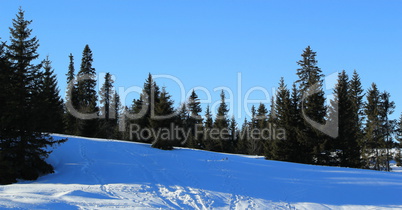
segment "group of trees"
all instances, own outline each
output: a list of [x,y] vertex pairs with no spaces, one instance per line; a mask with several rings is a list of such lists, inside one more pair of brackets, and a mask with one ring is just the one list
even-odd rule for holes
[[[365,94],[358,74],[355,70],[350,80],[345,70],[339,73],[337,83],[333,93],[334,97],[327,105],[323,87],[324,76],[317,64],[316,53],[308,46],[301,55],[302,59],[296,63],[300,66],[296,73],[299,79],[293,83],[292,88],[288,89],[283,78],[279,81],[279,88],[269,108],[261,103],[258,107],[252,106],[251,111],[252,115],[250,120],[246,119],[239,130],[233,116],[230,120],[223,90],[221,94],[221,101],[214,120],[208,105],[204,117],[200,117],[202,111],[197,94],[193,91],[187,102],[175,110],[169,95],[164,88],[160,90],[150,74],[144,85],[143,93],[126,112],[125,116],[134,116],[134,120],[126,119],[126,132],[123,136],[128,140],[152,143],[154,147],[165,149],[171,149],[175,146],[183,146],[214,151],[258,155],[263,155],[268,159],[323,165],[330,165],[381,170],[390,170],[389,163],[392,158],[390,150],[396,145],[392,140],[395,135],[401,143],[402,135],[402,123],[389,119],[395,107],[388,92],[380,92],[374,82]],[[161,138],[152,131],[170,128],[169,123],[184,129],[184,133],[190,134],[185,141],[178,141],[184,138]],[[137,128],[145,128],[150,132],[146,136],[151,138],[132,137],[129,126],[134,124]],[[155,116],[171,116],[158,121]],[[154,116],[150,113],[155,111]]]
[[89,137],[112,138],[120,138],[120,135],[118,131],[118,119],[121,105],[119,96],[114,89],[113,84],[114,82],[110,73],[105,74],[103,86],[99,92],[100,100],[98,100],[98,93],[96,90],[96,85],[97,85],[95,68],[92,67],[93,57],[92,51],[88,45],[86,45],[83,51],[80,70],[75,76],[74,58],[72,54],[69,54],[70,62],[67,75],[67,89],[65,106],[66,110],[64,118],[64,132],[71,135],[76,135]]
[[279,88],[269,107],[262,103],[257,107],[251,107],[251,119],[245,119],[242,125],[238,126],[234,117],[229,117],[224,91],[222,90],[216,116],[212,117],[212,111],[208,105],[203,113],[198,95],[193,90],[187,101],[176,108],[171,96],[164,87],[160,88],[150,74],[144,84],[143,91],[139,98],[134,100],[131,106],[122,108],[118,94],[113,86],[114,82],[110,73],[106,74],[100,91],[95,90],[97,83],[92,51],[87,44],[83,50],[80,68],[76,75],[73,54],[68,55],[70,62],[68,68],[66,98],[64,102],[60,97],[56,78],[49,58],[39,61],[38,47],[40,43],[36,37],[31,37],[30,21],[25,20],[24,11],[20,9],[10,29],[10,42],[1,42],[0,51],[0,183],[11,183],[20,178],[32,180],[42,174],[51,173],[54,169],[44,161],[51,151],[46,148],[66,140],[55,140],[47,133],[63,133],[91,137],[112,138],[151,143],[153,147],[168,150],[176,146],[182,146],[213,151],[258,155],[263,155],[268,159],[323,165],[333,165],[381,170],[390,170],[389,163],[391,156],[390,149],[395,145],[393,138],[402,143],[402,118],[398,121],[389,119],[395,108],[389,93],[379,91],[374,82],[365,94],[357,71],[350,79],[345,71],[339,72],[338,81],[334,90],[334,97],[327,105],[323,87],[324,77],[316,59],[316,53],[309,46],[303,51],[296,74],[300,77],[289,90],[283,78],[279,81]]

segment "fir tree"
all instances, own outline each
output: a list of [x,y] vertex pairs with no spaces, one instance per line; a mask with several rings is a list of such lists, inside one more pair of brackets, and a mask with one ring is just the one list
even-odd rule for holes
[[[176,117],[176,121],[175,123],[178,127],[182,128],[186,134],[190,128],[191,130],[190,120],[189,111],[187,108],[187,107],[186,103],[183,103],[180,107],[178,111],[178,113]],[[184,145],[190,148],[195,148],[196,146],[195,139],[190,136],[189,139],[185,139],[185,137],[181,132],[179,135],[179,139],[182,145]]]
[[293,83],[291,92],[289,114],[290,112],[290,121],[289,126],[286,131],[286,140],[290,145],[290,152],[288,161],[293,162],[306,162],[302,154],[306,154],[307,149],[304,146],[298,139],[298,137],[302,130],[303,126],[303,120],[301,115],[300,100],[301,100],[300,93],[295,83]]
[[77,124],[78,119],[71,114],[71,111],[78,108],[78,104],[76,96],[77,96],[77,93],[75,77],[74,58],[72,54],[70,52],[69,58],[69,62],[68,71],[66,75],[67,77],[67,81],[65,109],[64,122],[65,120],[65,131],[67,134],[78,135],[79,133],[78,129]]
[[[290,93],[286,86],[283,78],[281,78],[278,91],[276,96],[275,105],[275,115],[276,117],[274,122],[276,127],[285,129],[287,133],[293,132],[291,125],[292,121],[290,109],[291,109],[291,104]],[[293,151],[290,149],[295,145],[292,145],[294,139],[288,140],[290,139],[281,140],[273,139],[273,149],[272,154],[273,152],[272,158],[278,160],[289,161]]]
[[325,142],[325,136],[320,131],[313,127],[310,123],[315,123],[318,125],[324,124],[325,120],[324,118],[326,114],[325,100],[324,93],[322,89],[323,76],[319,67],[317,66],[316,53],[308,46],[303,52],[302,57],[303,58],[296,63],[301,67],[297,70],[299,89],[302,93],[301,110],[305,119],[299,138],[301,142],[308,151],[304,151],[304,161],[308,163],[313,163],[322,164],[323,158],[321,155],[323,149],[322,147]]
[[357,141],[358,145],[353,151],[354,151],[351,155],[349,163],[351,167],[358,167],[358,168],[362,166],[361,157],[361,153],[363,146],[363,120],[364,116],[363,109],[363,103],[364,91],[362,87],[358,73],[354,71],[353,75],[348,85],[349,87],[349,92],[348,94],[351,102],[350,113],[351,124],[349,125],[350,127],[348,128],[353,136],[351,138],[353,142]]
[[188,128],[191,129],[191,138],[193,142],[195,148],[200,148],[198,149],[204,148],[204,146],[201,140],[202,138],[201,136],[197,137],[196,135],[197,131],[201,131],[203,129],[202,126],[202,118],[200,114],[202,110],[198,96],[195,92],[194,90],[193,90],[188,100],[188,104],[187,105],[189,113],[188,124]]
[[385,162],[385,168],[386,172],[391,170],[390,165],[390,157],[391,159],[390,151],[392,148],[392,135],[394,134],[395,128],[395,124],[394,120],[389,120],[389,115],[393,114],[395,108],[395,104],[394,102],[390,100],[390,95],[388,92],[384,91],[380,96],[381,101],[380,112],[381,121],[382,127],[382,133],[384,137],[385,154],[386,157]]
[[[205,128],[205,136],[202,137],[203,142],[204,140],[205,149],[208,150],[212,150],[214,145],[214,143],[211,137],[210,133],[212,128],[213,128],[214,122],[212,116],[212,112],[211,114],[210,108],[211,107],[207,106],[205,113],[204,130]],[[198,135],[197,138],[200,138]]]
[[[151,118],[155,115],[155,107],[159,102],[160,91],[158,87],[153,79],[151,74],[149,73],[148,77],[145,82],[143,88],[142,92],[139,99],[134,99],[133,103],[131,107],[128,111],[131,119],[126,121],[127,125],[137,125],[140,129],[149,128],[152,120]],[[134,135],[132,141],[140,141],[148,143],[152,143],[153,142],[152,138],[146,139],[148,140],[142,139],[137,139]],[[150,136],[150,134],[144,132],[144,136]],[[125,126],[128,127],[130,126]],[[130,129],[125,129],[128,130]],[[131,135],[126,135],[129,136]]]
[[381,101],[380,97],[380,93],[375,83],[372,83],[371,87],[367,92],[367,101],[364,107],[364,111],[367,118],[364,130],[365,134],[364,138],[363,155],[362,153],[365,163],[365,167],[369,168],[373,168],[375,170],[380,170],[380,146],[384,140],[382,134],[381,128],[380,109]]
[[10,137],[14,137],[14,132],[10,132],[9,128],[10,126],[10,119],[12,119],[12,111],[10,114],[9,97],[14,93],[10,92],[12,85],[11,80],[13,71],[12,73],[11,65],[8,60],[5,53],[5,49],[6,45],[2,42],[0,45],[0,111],[1,109],[0,116],[0,185],[5,184],[10,184],[16,182],[17,175],[15,169],[14,171],[13,162],[8,158],[9,154],[8,153],[11,148],[11,143],[12,143],[9,139]]
[[92,137],[96,136],[98,128],[98,115],[99,109],[97,105],[97,93],[95,89],[97,81],[96,80],[96,74],[95,70],[92,66],[93,59],[93,55],[91,50],[87,44],[83,51],[82,60],[80,70],[77,75],[78,80],[76,85],[77,93],[77,100],[78,110],[80,114],[80,118],[78,124],[79,135],[85,136]]
[[260,155],[264,155],[266,152],[265,148],[270,148],[270,145],[266,145],[271,143],[272,137],[270,138],[271,133],[266,132],[267,129],[269,129],[268,111],[263,103],[260,103],[257,110],[256,115],[256,127],[259,131],[259,133],[257,136],[257,149],[256,154]]
[[258,138],[258,134],[260,131],[257,125],[257,112],[254,105],[252,105],[251,110],[251,119],[249,123],[249,132],[247,136],[247,141],[248,145],[247,146],[248,150],[248,154],[253,155],[258,155],[261,149],[260,139]]
[[395,131],[396,133],[396,141],[398,142],[396,146],[397,150],[397,152],[395,156],[395,161],[396,159],[397,166],[402,166],[402,154],[401,150],[402,146],[402,115],[401,113],[399,120],[397,122]]
[[220,95],[221,99],[221,102],[218,108],[216,119],[214,123],[214,128],[219,131],[221,135],[217,136],[214,136],[214,140],[213,138],[214,144],[212,150],[217,151],[226,151],[227,147],[227,141],[229,137],[229,132],[228,134],[229,128],[229,120],[227,117],[228,110],[227,105],[225,102],[225,95],[223,90],[222,90]]
[[44,70],[42,78],[39,93],[37,99],[38,106],[36,112],[38,116],[37,119],[40,121],[38,131],[45,132],[56,133],[60,133],[64,131],[63,115],[64,113],[63,106],[63,102],[60,97],[59,90],[57,84],[57,80],[51,65],[51,61],[47,58],[43,62],[43,68]]
[[111,108],[110,125],[113,130],[114,130],[113,137],[113,138],[117,139],[121,139],[122,137],[121,133],[119,130],[119,124],[122,117],[121,108],[121,103],[119,94],[115,91],[112,98],[111,103]]
[[[356,120],[355,116],[356,112],[354,110],[353,101],[353,97],[351,97],[351,90],[349,86],[350,82],[349,81],[348,76],[344,70],[338,75],[338,82],[335,88],[334,93],[334,98],[332,102],[331,101],[332,107],[331,105],[333,115],[330,120],[334,120],[335,117],[338,125],[338,137],[332,140],[330,147],[332,152],[337,152],[338,157],[340,166],[349,167],[357,167],[359,164],[360,154],[358,144],[358,140],[356,137],[356,130],[352,128],[356,125],[355,120]],[[330,161],[335,163],[335,160]]]
[[100,123],[100,132],[101,132],[100,136],[106,138],[112,138],[114,133],[115,127],[113,127],[112,122],[116,116],[111,116],[115,114],[112,109],[112,112],[111,110],[112,106],[113,92],[113,81],[110,73],[106,73],[104,82],[99,93],[100,97],[101,111],[100,117],[101,119],[99,125]]
[[229,124],[230,138],[228,144],[228,148],[225,150],[228,152],[235,153],[235,150],[238,139],[238,134],[237,123],[234,116],[232,116],[232,117]]
[[157,136],[153,136],[152,147],[161,149],[166,150],[171,150],[174,146],[178,144],[177,139],[172,139],[169,132],[166,136],[163,132],[169,130],[170,128],[175,111],[173,107],[174,102],[171,100],[171,96],[166,92],[165,88],[162,88],[158,102],[155,106],[155,116],[152,117],[150,123],[152,129],[157,132],[160,131],[161,135]]
[[156,106],[159,102],[160,98],[159,99],[160,93],[159,87],[156,84],[156,83],[153,79],[151,74],[149,74],[144,86],[142,97],[143,104],[142,106],[146,108],[145,119],[148,119],[148,121],[155,116]]
[[250,127],[249,123],[246,118],[245,118],[239,133],[236,148],[236,153],[244,154],[248,154],[248,143],[249,139]]
[[10,69],[12,72],[9,79],[10,85],[9,90],[11,94],[7,96],[7,103],[3,112],[7,113],[7,116],[3,116],[2,123],[6,122],[3,128],[0,139],[0,149],[3,162],[8,163],[13,165],[13,177],[7,177],[11,180],[17,178],[32,180],[37,179],[39,175],[53,172],[53,167],[44,161],[51,152],[46,148],[65,140],[60,140],[56,141],[47,134],[37,131],[37,116],[36,111],[39,110],[38,96],[40,92],[41,82],[43,74],[40,73],[41,63],[37,64],[32,63],[40,56],[37,52],[39,45],[38,41],[36,37],[31,38],[32,29],[28,28],[32,21],[25,20],[24,15],[24,11],[20,8],[13,22],[13,26],[10,30],[10,45],[7,46],[8,50],[6,55],[10,62]]

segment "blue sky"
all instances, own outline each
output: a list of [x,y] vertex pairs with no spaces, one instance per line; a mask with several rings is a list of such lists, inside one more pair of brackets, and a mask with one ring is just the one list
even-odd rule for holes
[[[234,92],[232,112],[240,123],[247,114],[243,105],[246,93],[256,87],[267,90],[270,95],[283,75],[289,87],[297,78],[295,74],[302,50],[309,45],[317,52],[318,65],[326,76],[344,69],[351,75],[355,68],[360,75],[365,89],[373,82],[377,83],[380,90],[387,90],[397,105],[395,117],[400,115],[402,104],[401,82],[402,74],[402,0],[382,1],[333,1],[325,0],[307,1],[229,0],[181,0],[147,1],[143,0],[93,1],[72,0],[68,1],[36,1],[2,0],[0,10],[0,37],[4,40],[8,40],[11,21],[21,5],[26,12],[26,18],[34,21],[31,26],[34,35],[38,37],[41,45],[39,51],[42,59],[49,55],[58,76],[60,88],[64,96],[66,74],[69,60],[68,55],[73,52],[77,72],[79,68],[82,51],[85,45],[89,43],[94,55],[94,66],[98,73],[110,72],[116,76],[115,85],[126,89],[135,86],[142,87],[148,73],[172,75],[181,81],[186,93],[191,91],[193,87],[203,87],[211,93],[212,102],[219,101],[219,87],[227,87]],[[156,82],[161,86],[166,86],[176,103],[180,102],[180,87],[170,79],[160,79]],[[258,100],[267,100],[262,91],[252,91],[248,98]],[[130,105],[132,99],[139,95],[131,92],[126,99],[126,103]],[[200,99],[207,99],[207,93],[199,92]],[[241,73],[241,84],[240,93],[237,77]]]

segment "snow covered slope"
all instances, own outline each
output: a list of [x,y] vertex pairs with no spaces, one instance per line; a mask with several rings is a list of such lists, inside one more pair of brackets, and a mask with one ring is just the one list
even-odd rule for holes
[[[57,173],[44,176],[33,182],[20,182],[16,184],[0,187],[0,208],[47,209],[73,209],[126,208],[201,209],[221,208],[226,209],[301,209],[385,208],[402,208],[402,174],[353,169],[314,166],[273,161],[250,157],[179,148],[172,151],[164,151],[152,148],[148,145],[128,142],[70,137],[69,141],[55,149],[48,161],[55,167]],[[64,136],[54,135],[57,139]]]

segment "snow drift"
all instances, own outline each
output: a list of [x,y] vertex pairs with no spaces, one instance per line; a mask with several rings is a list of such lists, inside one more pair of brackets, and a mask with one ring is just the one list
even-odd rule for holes
[[[130,142],[74,137],[69,137],[69,141],[55,149],[47,161],[55,167],[55,173],[41,177],[35,182],[22,181],[18,183],[0,187],[0,208],[54,209],[135,208],[153,209],[158,208],[181,209],[247,209],[303,209],[386,208],[402,208],[402,174],[345,168],[315,166],[274,161],[267,161],[260,157],[224,154],[205,151],[179,148],[172,151],[165,151],[151,148],[150,145]],[[53,135],[57,139],[65,137],[61,135]]]

